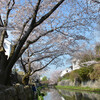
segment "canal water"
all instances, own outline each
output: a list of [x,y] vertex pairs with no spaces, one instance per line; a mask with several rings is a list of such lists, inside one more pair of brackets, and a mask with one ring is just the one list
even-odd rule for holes
[[63,90],[62,89],[58,90],[54,89],[50,89],[45,91],[46,93],[45,97],[44,95],[44,100],[100,100],[100,93],[91,92],[79,91]]

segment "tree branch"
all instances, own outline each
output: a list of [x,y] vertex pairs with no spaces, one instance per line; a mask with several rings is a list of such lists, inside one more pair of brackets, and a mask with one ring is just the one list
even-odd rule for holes
[[54,57],[51,61],[48,62],[50,63],[48,63],[44,66],[43,67],[36,70],[31,73],[32,76],[35,72],[36,72],[41,70],[45,68],[56,58],[58,57]]
[[43,36],[47,35],[49,33],[54,31],[54,29],[50,30],[39,36],[34,40],[32,41],[27,41],[27,44],[22,48],[20,53],[19,54],[19,58],[23,53],[29,46],[31,44],[35,43],[37,41]]
[[19,42],[23,34],[25,28],[27,24],[32,18],[32,16],[30,17],[28,19],[27,18],[25,23],[24,21],[23,27],[21,33],[21,35],[20,35],[18,40]]
[[43,56],[38,58],[31,61],[30,63],[34,63],[33,62],[42,60],[46,58],[49,58],[53,56],[53,54],[45,56]]
[[100,4],[100,1],[98,0],[91,0],[94,2]]
[[37,22],[36,21],[36,26],[40,24],[45,20],[58,8],[65,0],[60,0],[50,11],[46,14]]
[[33,19],[31,24],[33,25],[36,21],[36,17],[39,9],[39,7],[41,0],[38,0],[38,1],[33,14]]
[[8,23],[8,18],[11,11],[12,10],[15,3],[15,0],[12,0],[13,4],[12,2],[12,4],[10,8],[11,1],[11,0],[10,0],[7,5],[7,9],[6,20],[6,28]]
[[24,65],[23,60],[21,56],[21,60],[20,60],[23,67],[24,72],[26,73],[27,72],[25,67],[25,63]]
[[[55,7],[51,10],[45,15],[36,23],[32,23],[35,21],[33,19],[29,27],[21,39],[16,47],[16,48],[10,60],[6,69],[7,77],[6,78],[6,82],[5,82],[7,85],[7,79],[8,79],[11,72],[11,70],[13,66],[17,60],[20,53],[20,51],[22,48],[25,42],[34,28],[36,27],[49,17],[63,2],[65,0],[61,0],[54,6]],[[13,0],[13,1],[14,1],[15,0]],[[41,0],[39,0],[39,1],[40,1]]]
[[23,53],[29,46],[30,45],[36,42],[37,41],[42,37],[54,31],[54,30],[58,30],[57,29],[62,28],[62,27],[64,24],[60,26],[55,28],[55,29],[52,29],[42,34],[32,41],[28,40],[26,45],[22,48],[20,53],[19,54],[19,58]]
[[[1,23],[3,27],[5,27],[6,28],[8,24],[8,19],[10,12],[12,9],[15,3],[15,0],[13,0],[13,2],[12,4],[11,7],[10,7],[10,4],[11,4],[11,0],[10,0],[7,5],[7,14],[6,14],[6,20],[4,20],[4,25],[3,23],[0,15],[0,20],[1,20]],[[1,34],[1,40],[0,41],[1,43],[0,43],[0,47],[3,47],[4,38],[5,38],[5,36],[7,33],[6,33],[6,29],[2,31],[2,34]],[[10,7],[10,8],[9,8]]]

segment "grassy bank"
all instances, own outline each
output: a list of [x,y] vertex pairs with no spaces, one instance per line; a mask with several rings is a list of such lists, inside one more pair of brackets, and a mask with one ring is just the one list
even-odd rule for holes
[[100,92],[100,89],[92,88],[86,87],[82,87],[76,86],[78,87],[74,86],[54,86],[58,89],[64,89],[68,90],[68,89],[72,90],[76,90],[87,91],[96,92]]

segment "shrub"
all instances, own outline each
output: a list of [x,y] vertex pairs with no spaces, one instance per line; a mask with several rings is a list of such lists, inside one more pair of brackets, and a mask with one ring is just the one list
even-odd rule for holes
[[62,77],[64,78],[62,79],[69,79],[69,75],[71,74],[68,73]]
[[88,66],[90,67],[82,67],[79,69],[75,70],[70,73],[69,72],[69,77],[72,81],[76,78],[80,79],[81,81],[85,81],[90,80],[90,75],[89,77],[90,73],[94,72],[93,71],[93,66]]
[[91,75],[89,75],[91,80],[96,80],[100,79],[100,64],[95,64],[93,70],[94,71],[89,74]]
[[89,79],[88,75],[89,71],[86,67],[83,67],[76,71],[76,73],[77,71],[80,76],[82,81],[85,81]]
[[96,55],[100,56],[100,43],[97,43],[95,47]]
[[73,81],[75,81],[73,80],[77,78],[80,79],[82,81],[95,80],[96,80],[100,79],[100,64],[95,64],[91,65],[87,67],[82,67],[79,69],[78,69],[66,74],[61,80],[66,79],[71,79]]
[[82,81],[86,81],[90,79],[89,75],[92,71],[93,73],[93,66],[88,66],[90,67],[83,67],[77,70],[74,71],[77,72],[79,75]]
[[95,59],[96,61],[100,61],[100,56],[96,56]]
[[69,78],[73,81],[75,81],[73,80],[77,78],[81,79],[80,75],[76,72],[74,71],[72,71],[69,76]]

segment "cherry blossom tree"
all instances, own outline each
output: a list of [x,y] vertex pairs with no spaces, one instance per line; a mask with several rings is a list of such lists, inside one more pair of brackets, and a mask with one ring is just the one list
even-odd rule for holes
[[[91,3],[91,1],[83,0],[75,0],[77,1],[69,0],[71,1],[65,0],[15,0],[1,0],[0,3],[0,8],[1,20],[0,31],[1,29],[0,38],[0,84],[7,84],[9,83],[9,79],[11,72],[11,70],[16,62],[25,52],[29,47],[31,48],[34,55],[35,56],[31,56],[34,58],[33,62],[43,60],[44,58],[48,58],[45,60],[53,61],[53,59],[58,57],[62,55],[65,55],[70,54],[79,49],[78,41],[81,40],[87,40],[88,35],[84,33],[91,32],[93,20],[95,23],[98,18],[98,13],[99,9],[98,5],[95,9],[95,4]],[[14,36],[14,43],[10,57],[7,59],[3,45],[4,39],[6,35],[10,35]],[[4,78],[1,77],[4,76]]]
[[56,84],[57,83],[59,78],[60,78],[61,70],[55,70],[51,75],[50,80],[50,84]]
[[22,68],[25,73],[24,78],[23,76],[22,83],[24,84],[28,84],[28,83],[30,76],[32,76],[37,72],[42,70],[46,68],[56,57],[53,58],[52,56],[52,59],[45,64],[44,65],[42,61],[38,61],[41,60],[42,58],[42,60],[48,57],[46,55],[39,58],[39,56],[36,60],[36,57],[34,60],[33,51],[32,53],[29,49],[24,53],[26,53],[22,59],[22,56],[20,60],[19,60],[21,63]]

